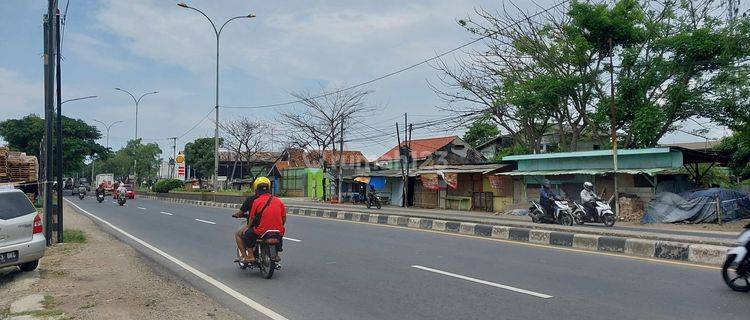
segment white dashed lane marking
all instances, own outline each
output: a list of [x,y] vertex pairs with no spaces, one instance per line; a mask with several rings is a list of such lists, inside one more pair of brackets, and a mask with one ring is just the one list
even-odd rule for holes
[[138,209],[143,210],[148,210],[146,208],[142,207],[137,207]]
[[171,216],[174,214],[171,213],[162,211],[159,213]]
[[215,222],[199,219],[195,219],[195,221],[201,222],[203,223],[215,225],[216,224]]
[[412,267],[417,269],[447,276],[464,280],[472,282],[486,285],[511,291],[528,295],[544,299],[548,299],[553,297],[553,296],[514,287],[496,283],[461,275],[444,271],[417,265],[413,265]]
[[295,242],[301,242],[302,240],[291,238],[285,236],[284,238],[283,236],[283,239]]

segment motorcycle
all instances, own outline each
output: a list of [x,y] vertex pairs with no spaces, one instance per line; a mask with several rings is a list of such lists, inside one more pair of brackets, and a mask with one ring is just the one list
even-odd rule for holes
[[373,206],[377,207],[377,209],[381,209],[381,202],[380,197],[376,194],[370,193],[372,194],[368,195],[367,203],[366,204],[368,209],[369,209]]
[[105,199],[105,195],[102,193],[97,193],[96,198],[96,200],[100,203],[102,203]]
[[592,215],[587,211],[585,206],[574,201],[574,209],[572,213],[573,218],[576,224],[582,225],[586,222],[602,223],[608,227],[612,227],[615,223],[616,219],[609,203],[596,199],[595,204],[596,213]]
[[750,224],[745,226],[745,231],[741,233],[738,239],[739,245],[736,247],[729,250],[725,261],[722,267],[722,276],[724,281],[732,290],[740,292],[750,292],[750,256],[748,252],[750,248]]
[[529,209],[529,215],[534,223],[555,223],[568,226],[573,225],[574,219],[572,214],[572,210],[565,200],[554,200],[554,205],[553,207],[554,211],[552,217],[546,214],[544,210],[540,204],[534,201],[531,201],[532,205]]
[[263,277],[267,279],[271,279],[275,270],[278,270],[282,267],[274,257],[278,257],[278,246],[282,237],[278,230],[268,230],[258,238],[252,250],[256,258],[255,262],[251,263],[244,263],[238,258],[241,257],[239,248],[237,249],[238,265],[240,269],[258,269]]
[[85,187],[79,187],[78,190],[78,195],[79,199],[83,200],[86,194],[86,190]]
[[117,198],[117,202],[119,206],[124,206],[126,202],[126,198],[127,198],[125,194],[118,194]]

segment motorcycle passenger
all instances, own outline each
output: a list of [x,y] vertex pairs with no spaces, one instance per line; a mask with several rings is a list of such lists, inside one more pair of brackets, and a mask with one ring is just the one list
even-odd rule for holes
[[[285,233],[286,209],[282,201],[270,193],[270,181],[265,177],[258,177],[254,183],[256,193],[256,197],[252,204],[249,214],[249,228],[247,228],[242,237],[242,246],[240,249],[241,261],[244,263],[253,263],[255,260],[253,250],[242,250],[246,248],[252,249],[259,237],[269,230],[278,230],[281,237],[277,246],[277,251],[282,251],[283,237]],[[270,259],[277,261],[281,259],[277,256]]]
[[591,217],[596,217],[596,201],[600,201],[602,199],[596,195],[593,189],[593,184],[589,182],[583,182],[584,189],[581,191],[580,196],[582,204],[587,214]]
[[119,185],[116,190],[116,196],[119,201],[120,197],[126,198],[127,196],[127,188],[123,185],[125,184],[119,184]]
[[551,187],[551,182],[547,179],[545,179],[540,190],[540,204],[545,212],[546,217],[550,217],[554,215],[554,200],[562,200],[554,191]]

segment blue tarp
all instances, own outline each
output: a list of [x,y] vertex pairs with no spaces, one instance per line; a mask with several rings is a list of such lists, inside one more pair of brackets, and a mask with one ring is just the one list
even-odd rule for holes
[[750,217],[750,199],[746,193],[735,190],[716,188],[711,188],[690,192],[685,192],[679,195],[667,192],[659,193],[647,206],[642,223],[670,223],[677,222],[700,223],[712,223],[718,221],[717,208],[717,197],[721,207],[721,220],[724,222],[738,220]]
[[375,189],[383,189],[385,186],[386,181],[385,177],[371,177],[369,184],[373,186],[374,186]]

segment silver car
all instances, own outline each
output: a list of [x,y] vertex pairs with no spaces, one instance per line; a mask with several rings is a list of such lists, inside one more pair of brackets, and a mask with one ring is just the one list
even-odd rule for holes
[[23,192],[19,190],[11,189],[9,190],[0,190],[0,267],[17,266],[23,271],[31,271],[36,269],[45,252],[46,242],[44,235],[41,216]]

